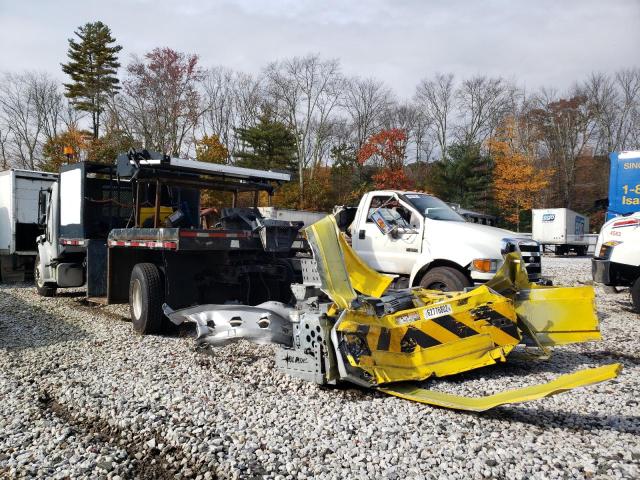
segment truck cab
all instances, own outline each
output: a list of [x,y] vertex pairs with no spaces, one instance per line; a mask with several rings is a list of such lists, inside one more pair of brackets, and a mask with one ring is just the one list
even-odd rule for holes
[[[507,230],[469,222],[439,198],[422,192],[387,190],[371,191],[363,196],[356,210],[352,212],[353,220],[346,229],[350,235],[353,249],[375,270],[398,275],[408,285],[448,291],[460,290],[490,280],[501,265],[505,253],[521,251],[531,281],[539,281],[541,272],[541,257],[538,243]],[[344,226],[348,221],[338,215],[338,224]]]
[[604,224],[599,234],[592,263],[592,275],[595,282],[611,287],[630,287],[631,296],[635,311],[640,313],[640,212],[636,212],[630,215],[615,217]]

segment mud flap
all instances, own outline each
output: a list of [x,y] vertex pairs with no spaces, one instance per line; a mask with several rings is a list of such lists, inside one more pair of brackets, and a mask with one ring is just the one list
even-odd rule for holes
[[483,397],[467,397],[454,395],[442,392],[425,389],[414,383],[403,383],[377,388],[382,392],[405,399],[441,407],[459,410],[482,412],[501,405],[516,403],[539,399],[566,391],[606,381],[617,377],[622,369],[622,365],[617,363],[600,367],[581,370],[570,374],[563,375],[548,383],[530,386]]

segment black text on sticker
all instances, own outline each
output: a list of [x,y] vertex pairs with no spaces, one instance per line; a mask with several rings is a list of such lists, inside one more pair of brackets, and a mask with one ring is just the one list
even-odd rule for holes
[[445,304],[443,305],[426,308],[423,311],[425,319],[430,319],[452,314],[452,306],[449,304]]

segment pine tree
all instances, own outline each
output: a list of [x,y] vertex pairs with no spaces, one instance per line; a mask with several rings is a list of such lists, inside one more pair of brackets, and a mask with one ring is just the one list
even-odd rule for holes
[[258,123],[252,127],[235,129],[240,142],[246,147],[241,151],[235,152],[234,156],[238,159],[236,164],[240,166],[267,170],[272,169],[282,169],[296,172],[296,140],[293,132],[283,123],[273,120],[269,111],[265,111],[259,118]]
[[461,204],[464,208],[478,209],[486,211],[491,207],[492,159],[481,153],[479,145],[452,144],[447,151],[447,158],[433,163],[427,181],[428,189],[445,201]]
[[80,26],[74,34],[81,40],[69,39],[68,63],[62,65],[63,72],[70,76],[71,82],[65,84],[65,94],[73,103],[76,109],[90,113],[92,117],[93,133],[94,138],[99,138],[100,116],[103,111],[107,96],[116,92],[119,88],[119,81],[116,75],[119,65],[117,54],[123,47],[114,45],[115,41],[108,26],[99,21]]

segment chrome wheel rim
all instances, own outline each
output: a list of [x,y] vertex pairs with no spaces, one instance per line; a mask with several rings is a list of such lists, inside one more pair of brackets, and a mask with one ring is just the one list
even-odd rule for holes
[[132,308],[134,317],[138,320],[141,316],[142,310],[142,290],[140,282],[137,278],[134,282],[132,290]]

